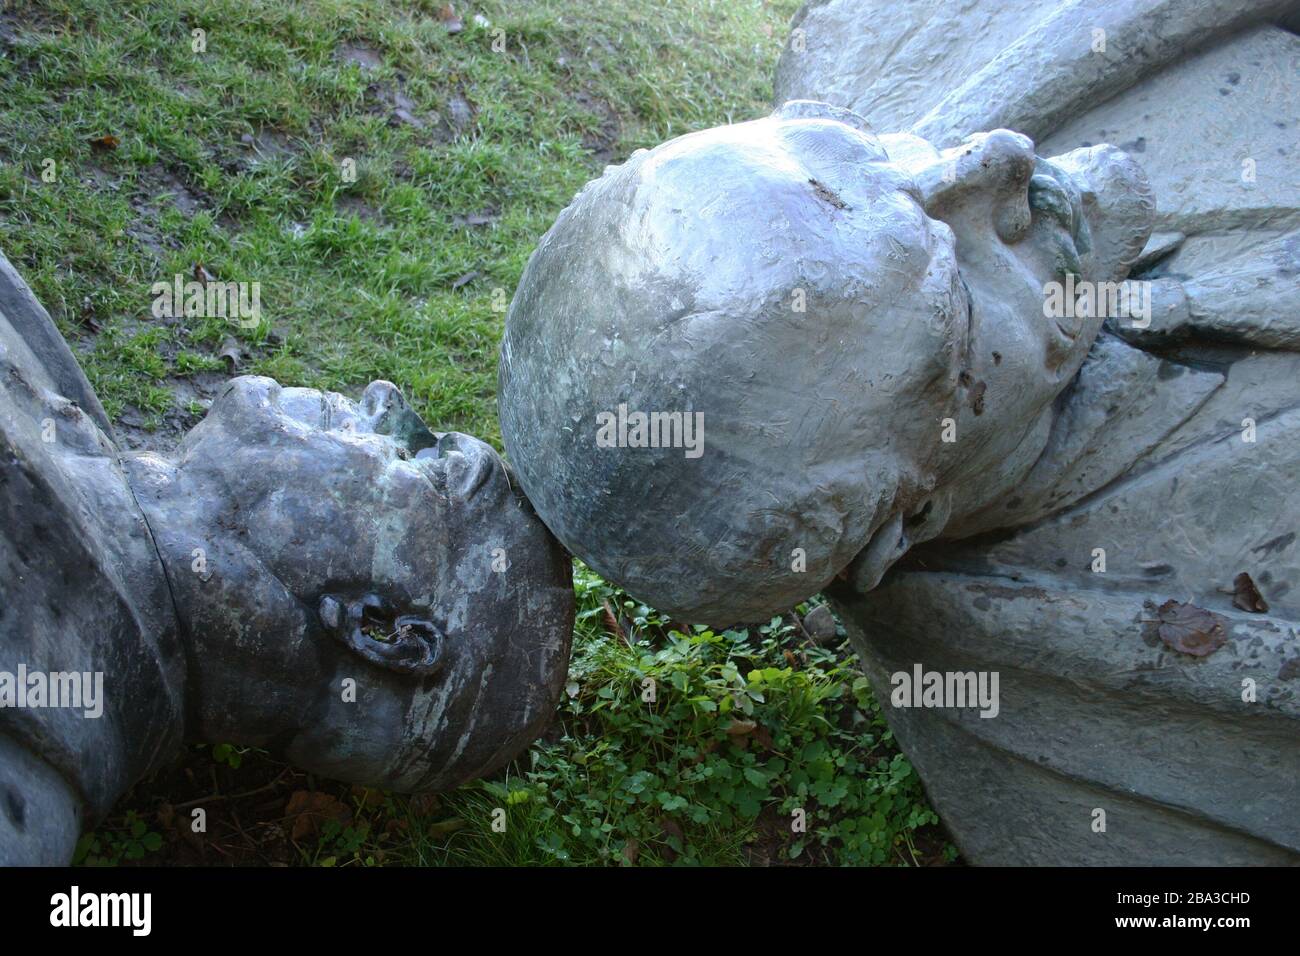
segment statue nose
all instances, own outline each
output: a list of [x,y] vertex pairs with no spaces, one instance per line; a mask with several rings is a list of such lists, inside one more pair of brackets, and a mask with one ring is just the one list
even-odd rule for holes
[[[945,150],[936,160],[917,172],[916,177],[927,212],[933,215],[963,200],[978,197],[993,197],[1013,203],[1024,199],[1036,162],[1033,141],[1027,136],[1007,130],[1000,129],[970,137],[960,146]],[[1018,220],[998,224],[1000,234],[1005,229],[1014,230]],[[1023,216],[1028,218],[1027,204]]]
[[371,381],[364,391],[361,400],[362,407],[369,416],[377,418],[389,409],[395,407],[404,407],[406,402],[399,388],[391,382],[383,380]]

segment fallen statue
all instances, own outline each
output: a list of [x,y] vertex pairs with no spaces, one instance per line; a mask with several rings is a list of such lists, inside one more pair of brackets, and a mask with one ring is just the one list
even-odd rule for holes
[[175,756],[183,742],[226,742],[267,748],[301,767],[332,778],[404,792],[449,788],[497,769],[523,749],[550,720],[566,673],[574,603],[568,559],[514,488],[508,470],[488,445],[462,434],[431,432],[391,383],[372,382],[359,401],[254,376],[233,379],[173,454],[124,453],[115,445],[109,421],[63,339],[8,261],[0,261],[0,865],[66,863],[84,826],[93,825],[131,785]]
[[1295,151],[1297,37],[1279,20],[1295,4],[1158,2],[999,5],[973,30],[968,9],[921,1],[906,9],[835,0],[809,4],[798,16],[776,85],[784,104],[766,119],[694,133],[636,154],[582,189],[537,247],[511,305],[500,360],[500,415],[505,448],[536,511],[570,551],[638,597],[683,620],[720,625],[760,620],[824,589],[839,610],[897,735],[967,859],[980,864],[1259,864],[1300,862],[1300,546],[1300,256]]

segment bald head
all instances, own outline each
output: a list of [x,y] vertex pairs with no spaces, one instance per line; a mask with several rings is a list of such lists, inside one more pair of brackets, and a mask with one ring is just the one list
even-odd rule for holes
[[939,440],[937,420],[956,403],[965,320],[949,232],[925,214],[911,176],[894,165],[858,116],[818,104],[799,103],[759,121],[694,133],[637,155],[584,188],[543,239],[526,270],[507,319],[500,366],[500,415],[505,446],[536,511],[571,552],[642,599],[685,619],[720,623],[763,618],[819,590],[852,560],[901,500],[922,497]]

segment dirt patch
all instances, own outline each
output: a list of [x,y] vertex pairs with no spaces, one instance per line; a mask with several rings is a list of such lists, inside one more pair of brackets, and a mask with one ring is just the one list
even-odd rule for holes
[[146,250],[155,262],[160,264],[168,253],[167,242],[157,228],[150,222],[138,218],[127,227],[126,234],[137,246]]
[[[162,849],[136,862],[122,860],[122,865],[257,865],[284,866],[300,863],[302,856],[290,838],[289,802],[293,793],[313,786],[307,774],[267,760],[246,761],[238,771],[216,764],[202,751],[190,751],[121,803],[119,810],[132,810],[164,839]],[[195,809],[204,810],[206,833],[194,833],[192,823]],[[342,784],[327,785],[320,790],[347,800],[349,787]]]
[[[428,826],[431,833],[448,827],[435,821],[446,814],[436,793],[419,795],[410,799],[411,818],[379,814],[386,800],[380,791],[320,778],[255,752],[244,755],[237,770],[213,760],[206,748],[189,748],[148,780],[137,785],[116,807],[116,815],[132,812],[162,838],[162,848],[138,860],[121,859],[120,865],[289,866],[302,865],[320,849],[320,833],[327,819],[346,825],[360,814],[383,824],[372,836],[375,862],[383,864],[387,846],[407,842],[409,826]],[[203,809],[206,832],[194,833],[193,824],[195,810]],[[105,829],[113,830],[111,819]]]
[[218,372],[198,372],[182,376],[173,374],[162,382],[172,395],[172,404],[161,416],[161,422],[154,418],[157,427],[150,429],[151,418],[147,413],[132,405],[126,405],[113,423],[116,440],[122,448],[130,450],[145,450],[164,453],[172,452],[186,433],[199,423],[215,399],[233,376],[241,374],[239,370]]
[[478,111],[463,89],[452,90],[440,111],[426,111],[407,94],[406,77],[399,73],[393,82],[373,82],[366,89],[367,110],[373,115],[385,116],[390,127],[405,127],[431,133],[434,141],[449,142],[472,131]]
[[335,60],[344,65],[355,65],[364,71],[371,72],[379,70],[383,65],[383,57],[381,53],[367,44],[355,42],[341,44],[335,51]]
[[581,91],[573,96],[573,101],[587,111],[596,115],[600,120],[597,128],[584,134],[582,141],[583,147],[589,151],[596,162],[603,166],[615,161],[617,148],[622,129],[622,121],[614,109],[605,101],[587,91]]
[[372,83],[367,87],[366,96],[369,112],[376,115],[385,115],[389,124],[394,127],[407,126],[420,130],[436,127],[440,120],[436,114],[430,115],[421,111],[418,105],[405,93],[405,79],[400,73],[394,83]]
[[495,207],[488,206],[479,211],[466,214],[455,214],[452,219],[454,225],[460,228],[470,228],[488,226],[493,224],[499,219],[500,213]]
[[474,124],[477,110],[461,89],[451,95],[447,102],[447,125],[452,135],[457,136],[463,135],[469,131]]
[[264,127],[253,133],[245,133],[240,140],[240,144],[247,152],[250,166],[283,159],[293,155],[295,151],[289,136],[279,130]]
[[[169,203],[187,219],[210,208],[207,196],[187,186],[181,176],[156,163],[141,174],[129,199],[134,216],[125,233],[137,246],[145,251],[158,263],[181,245],[177,239],[163,234],[157,225],[158,214],[164,203]],[[101,189],[119,189],[119,183],[107,181],[96,175],[94,186]]]
[[158,164],[154,164],[139,178],[138,185],[144,190],[139,209],[155,205],[166,198],[176,209],[188,218],[192,218],[195,213],[208,208],[207,198],[199,192],[190,188],[178,174]]
[[121,186],[121,178],[93,162],[82,166],[78,175],[82,184],[98,191],[103,190],[115,192],[119,191]]
[[359,197],[346,194],[338,194],[335,199],[335,210],[338,215],[345,218],[355,216],[363,222],[381,224],[382,218],[381,213],[371,206]]

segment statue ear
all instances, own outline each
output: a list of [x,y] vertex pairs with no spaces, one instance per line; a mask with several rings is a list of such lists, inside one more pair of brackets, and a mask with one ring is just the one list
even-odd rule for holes
[[428,619],[413,615],[395,616],[379,595],[370,594],[348,601],[328,593],[321,598],[319,609],[320,619],[325,628],[334,638],[364,659],[375,665],[404,674],[428,676],[441,669],[444,634]]
[[942,533],[951,515],[952,507],[952,489],[940,489],[909,511],[896,508],[885,522],[875,531],[865,547],[849,564],[848,571],[853,587],[862,594],[878,585],[887,570],[913,546],[935,538]]

